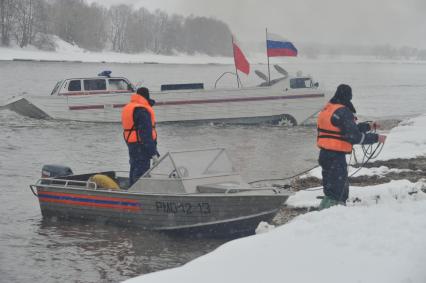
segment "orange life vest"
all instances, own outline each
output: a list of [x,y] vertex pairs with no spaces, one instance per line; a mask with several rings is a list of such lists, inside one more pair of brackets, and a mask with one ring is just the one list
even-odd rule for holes
[[146,109],[149,113],[151,117],[152,127],[152,138],[155,142],[157,138],[157,133],[155,128],[156,122],[154,110],[145,98],[137,94],[133,94],[129,103],[123,108],[122,113],[122,117],[123,137],[127,143],[142,143],[144,142],[141,138],[138,133],[138,129],[135,128],[134,121],[134,116],[133,118],[135,108],[141,107]]
[[331,119],[335,111],[345,106],[341,104],[337,104],[327,103],[321,111],[319,115],[317,125],[318,131],[317,142],[317,146],[320,148],[335,151],[347,153],[352,153],[352,144],[344,139],[341,133],[340,129],[332,124]]

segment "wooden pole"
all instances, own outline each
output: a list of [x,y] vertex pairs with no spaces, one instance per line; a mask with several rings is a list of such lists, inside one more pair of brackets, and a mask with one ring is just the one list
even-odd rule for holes
[[233,54],[234,60],[235,72],[236,70],[235,74],[236,72],[237,84],[238,88],[240,88],[240,81],[238,73],[238,70],[236,65],[235,56],[234,41],[233,36],[231,36],[232,44]]
[[266,54],[267,58],[268,70],[268,84],[269,86],[271,81],[270,78],[270,65],[268,53],[268,48],[267,44],[268,38],[268,31],[266,27]]

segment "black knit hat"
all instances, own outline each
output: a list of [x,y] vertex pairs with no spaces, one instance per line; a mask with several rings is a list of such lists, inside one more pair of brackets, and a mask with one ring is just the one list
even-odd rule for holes
[[344,105],[349,108],[350,112],[356,113],[356,111],[352,103],[351,104],[352,96],[352,90],[350,86],[345,84],[340,84],[337,88],[337,89],[334,96],[333,97],[330,101],[331,103]]
[[149,103],[152,107],[155,103],[155,100],[151,99],[150,98],[150,94],[149,89],[145,87],[140,87],[142,88],[138,88],[136,92],[138,94],[145,98]]
[[141,95],[142,96],[147,99],[151,98],[150,97],[149,91],[148,88],[144,87],[141,87],[137,89],[137,94]]

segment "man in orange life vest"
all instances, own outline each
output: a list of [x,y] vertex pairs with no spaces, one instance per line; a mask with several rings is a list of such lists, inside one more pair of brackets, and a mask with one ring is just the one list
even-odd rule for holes
[[122,117],[123,135],[128,147],[130,160],[129,159],[130,166],[129,183],[131,187],[150,167],[150,160],[155,156],[159,156],[157,149],[157,135],[155,127],[156,120],[153,108],[152,108],[156,101],[150,99],[149,91],[146,87],[141,87],[131,97],[131,101],[122,109]]
[[331,206],[340,204],[345,205],[349,192],[348,173],[347,169],[346,154],[351,154],[353,144],[362,144],[385,143],[386,136],[369,132],[376,123],[367,123],[367,122],[356,124],[356,119],[354,115],[356,111],[351,101],[352,97],[352,90],[350,86],[341,83],[338,87],[334,96],[325,106],[321,111],[318,118],[318,130],[317,145],[320,149],[319,159],[319,163],[322,169],[324,197],[320,205],[320,210]]

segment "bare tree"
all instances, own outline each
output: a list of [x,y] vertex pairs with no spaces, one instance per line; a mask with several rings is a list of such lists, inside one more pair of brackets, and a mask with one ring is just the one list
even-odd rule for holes
[[24,47],[31,43],[32,39],[34,35],[34,0],[15,0],[15,4],[16,14],[15,18],[16,22],[15,36],[16,40],[20,47]]
[[174,15],[168,18],[170,19],[167,21],[163,31],[161,35],[162,49],[162,53],[169,54],[173,53],[175,50],[180,52],[184,51],[183,40],[183,26],[184,18],[181,16]]
[[158,54],[158,53],[162,53],[163,49],[164,49],[162,40],[162,36],[166,28],[168,19],[168,15],[160,10],[156,10],[154,16],[155,14],[155,20],[153,28],[153,32],[152,30],[154,36],[153,41],[154,45],[153,47],[153,51]]
[[183,30],[184,28],[185,43],[185,50],[190,53],[198,52],[201,53],[205,53],[209,55],[217,55],[232,56],[232,48],[230,40],[231,34],[229,27],[224,23],[214,19],[202,17],[190,17],[185,20]]
[[10,43],[10,35],[11,33],[14,14],[13,4],[13,0],[0,0],[0,18],[1,40],[1,45],[8,46]]
[[160,54],[171,54],[176,51],[192,53],[197,52],[213,55],[230,55],[232,50],[229,45],[230,32],[227,25],[215,19],[200,17],[185,18],[177,15],[170,15],[158,9],[153,13],[143,8],[135,10],[129,5],[115,5],[108,9],[96,3],[89,4],[84,0],[0,0],[0,28],[2,45],[9,45],[11,38],[22,47],[31,44],[46,50],[55,50],[54,35],[68,42],[89,50],[101,50],[106,47],[118,52],[139,52],[150,51]]
[[153,39],[153,35],[152,28],[153,30],[154,17],[146,8],[141,8],[132,14],[132,16],[129,20],[127,27],[127,34],[130,35],[127,40],[128,44],[127,51],[133,53],[146,51],[151,49]]
[[57,0],[53,2],[52,9],[52,18],[54,29],[54,33],[64,40],[70,43],[75,43],[76,35],[79,31],[78,23],[81,19],[80,14],[82,8],[86,7],[82,6],[83,2],[82,0]]
[[132,11],[131,7],[123,4],[124,5],[112,6],[109,12],[109,17],[111,21],[111,25],[110,36],[112,43],[112,49],[115,51],[122,52],[126,50],[127,44],[127,28],[129,23],[129,19],[132,15]]

